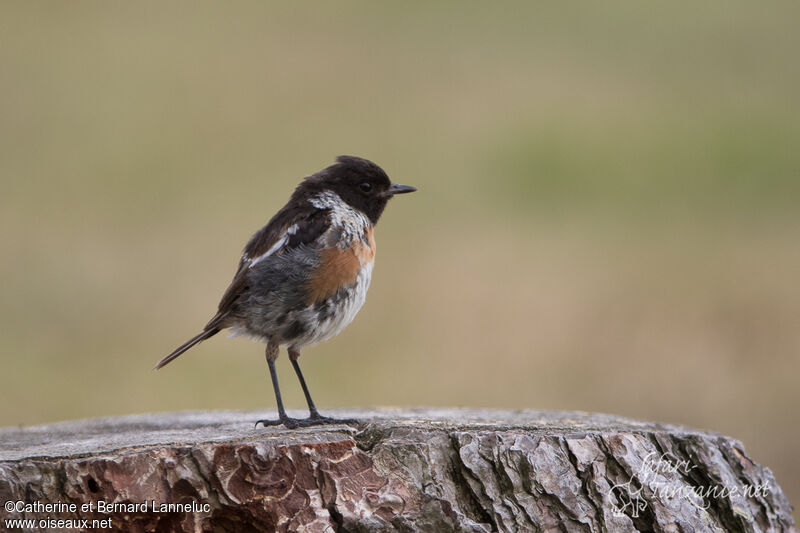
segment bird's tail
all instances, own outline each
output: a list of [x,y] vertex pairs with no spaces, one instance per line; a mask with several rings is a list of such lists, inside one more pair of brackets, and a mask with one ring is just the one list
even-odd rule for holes
[[201,333],[191,338],[157,363],[154,370],[158,370],[176,358],[195,345],[211,337],[220,331],[220,327],[213,326],[208,329],[208,325]]

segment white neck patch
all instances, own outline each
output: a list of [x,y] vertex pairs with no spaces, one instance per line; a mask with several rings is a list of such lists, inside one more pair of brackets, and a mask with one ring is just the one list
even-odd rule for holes
[[321,209],[327,209],[331,210],[331,223],[342,231],[346,235],[353,237],[362,237],[365,231],[373,225],[364,213],[352,207],[341,199],[341,197],[332,191],[326,190],[309,198],[309,202],[315,207]]

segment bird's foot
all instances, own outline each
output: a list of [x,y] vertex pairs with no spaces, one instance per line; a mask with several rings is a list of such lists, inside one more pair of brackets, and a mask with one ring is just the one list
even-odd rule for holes
[[357,419],[338,419],[320,415],[319,413],[313,413],[307,418],[303,419],[299,419],[283,416],[276,420],[268,420],[270,419],[258,420],[255,424],[256,428],[260,423],[265,427],[283,425],[289,429],[293,429],[303,427],[309,427],[319,425],[327,425],[340,424],[359,427],[361,424]]
[[356,419],[339,419],[321,415],[317,412],[312,412],[310,416],[299,422],[305,422],[307,426],[320,425],[328,425],[337,424],[360,427],[362,423]]
[[264,427],[284,425],[288,427],[295,427],[291,425],[299,420],[287,417],[283,417],[276,420],[265,419],[257,420],[255,424],[255,428],[258,428],[259,424],[263,425]]

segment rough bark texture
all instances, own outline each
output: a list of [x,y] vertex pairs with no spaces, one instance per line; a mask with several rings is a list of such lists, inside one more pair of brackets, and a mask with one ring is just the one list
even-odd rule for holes
[[[116,531],[467,531],[670,532],[689,531],[796,532],[789,503],[769,470],[750,460],[739,442],[717,434],[668,425],[641,422],[608,415],[567,412],[421,409],[337,412],[336,416],[356,417],[366,422],[360,430],[341,425],[294,430],[252,428],[262,413],[223,412],[169,413],[60,423],[45,426],[0,429],[0,502],[76,504],[78,510],[5,509],[2,518],[51,519],[109,520]],[[153,512],[153,505],[169,502],[196,506],[187,512]],[[99,512],[99,504],[148,504],[146,512],[123,506]],[[93,511],[80,509],[82,504],[91,504]]]

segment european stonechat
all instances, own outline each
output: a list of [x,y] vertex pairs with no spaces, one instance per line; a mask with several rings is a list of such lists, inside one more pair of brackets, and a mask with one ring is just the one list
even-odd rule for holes
[[[329,339],[341,332],[354,318],[364,303],[372,273],[376,248],[373,228],[393,195],[417,191],[414,187],[392,183],[386,173],[372,161],[352,156],[339,156],[336,163],[304,179],[297,187],[286,205],[276,213],[268,223],[251,237],[244,250],[236,274],[221,300],[217,312],[200,333],[177,348],[156,365],[156,369],[163,367],[193,346],[227,328],[238,334],[248,336],[266,343],[266,358],[277,403],[278,419],[257,421],[265,426],[284,424],[287,428],[353,421],[339,420],[319,415],[297,362],[303,348]],[[305,396],[310,413],[307,419],[288,418],[283,405],[275,365],[281,344],[287,346],[288,354]]]

